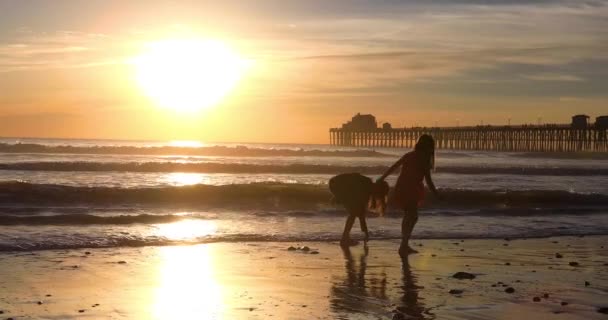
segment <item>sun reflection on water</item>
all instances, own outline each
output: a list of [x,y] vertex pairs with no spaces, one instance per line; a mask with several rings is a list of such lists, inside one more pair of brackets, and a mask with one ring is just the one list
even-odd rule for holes
[[155,302],[152,310],[154,319],[221,319],[225,308],[223,298],[222,288],[219,283],[214,265],[214,253],[212,248],[206,244],[196,246],[186,246],[166,247],[160,248],[162,260],[159,272],[159,284],[155,293]]
[[162,176],[162,180],[167,184],[174,186],[183,186],[199,184],[203,184],[209,181],[208,175],[199,173],[191,173],[173,172]]
[[217,231],[217,227],[216,222],[205,220],[188,219],[172,223],[156,225],[157,229],[157,235],[166,238],[170,240],[179,241],[193,240],[193,239],[207,236],[215,234]]

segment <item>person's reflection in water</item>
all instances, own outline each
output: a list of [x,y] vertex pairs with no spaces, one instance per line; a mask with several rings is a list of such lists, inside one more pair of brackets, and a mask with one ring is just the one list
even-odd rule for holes
[[369,251],[368,246],[364,246],[364,252],[358,257],[358,261],[354,258],[350,248],[346,247],[342,249],[344,254],[346,274],[344,280],[335,281],[331,290],[331,297],[330,301],[332,310],[336,313],[336,319],[350,319],[353,313],[377,315],[385,312],[384,306],[387,299],[386,288],[387,290],[387,283],[386,274],[383,272],[376,274],[365,275],[368,267],[367,262]]
[[410,265],[407,257],[404,258],[402,258],[402,292],[401,305],[396,308],[393,319],[435,319],[434,315],[426,309],[420,300],[422,300],[419,296],[419,290],[423,289],[423,287],[416,285],[416,276],[412,273]]

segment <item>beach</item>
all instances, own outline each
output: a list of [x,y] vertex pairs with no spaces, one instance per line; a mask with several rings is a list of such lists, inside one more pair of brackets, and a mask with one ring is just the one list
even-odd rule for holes
[[[432,173],[443,199],[427,194],[420,210],[420,219],[413,232],[413,247],[420,251],[403,263],[397,253],[403,212],[390,201],[384,217],[370,212],[367,220],[372,240],[366,250],[361,243],[345,252],[338,245],[346,219],[345,208],[332,204],[327,181],[338,172],[361,172],[374,180],[407,150],[389,149],[365,150],[323,145],[227,144],[175,147],[169,142],[35,139],[0,139],[0,319],[498,319],[601,319],[608,304],[608,198],[608,162],[601,160],[547,155],[532,158],[526,153],[439,150],[436,170]],[[353,240],[363,238],[357,222],[352,232]],[[386,179],[392,187],[397,179],[394,174]]]
[[[608,236],[560,237],[532,239],[470,239],[414,240],[419,253],[410,256],[404,264],[396,253],[398,242],[389,240],[370,241],[366,250],[362,244],[345,251],[335,243],[321,242],[290,243],[281,242],[216,243],[181,246],[4,252],[0,254],[0,309],[4,318],[24,319],[361,319],[604,319],[606,315],[599,312],[608,305],[608,251],[605,247]],[[459,271],[473,274],[475,279],[457,279],[452,276]]]

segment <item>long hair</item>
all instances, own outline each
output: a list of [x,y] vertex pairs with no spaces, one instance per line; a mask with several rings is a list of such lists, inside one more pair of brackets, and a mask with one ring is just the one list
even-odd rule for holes
[[422,166],[430,168],[428,169],[433,170],[435,166],[435,142],[432,136],[428,134],[424,134],[420,136],[415,146],[415,151],[419,154],[428,156],[428,158],[418,158],[423,161]]
[[383,216],[385,212],[388,200],[389,189],[389,184],[385,181],[376,181],[372,186],[372,190],[369,201],[369,209],[377,213],[381,216]]

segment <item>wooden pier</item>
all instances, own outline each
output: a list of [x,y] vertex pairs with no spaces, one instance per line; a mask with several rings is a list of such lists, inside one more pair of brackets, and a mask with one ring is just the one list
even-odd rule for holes
[[590,126],[586,128],[577,128],[569,125],[510,126],[490,126],[415,128],[380,128],[364,130],[357,130],[346,128],[330,128],[330,145],[340,146],[361,147],[412,148],[420,135],[425,134],[431,134],[436,141],[436,147],[440,149],[502,151],[525,152],[608,152],[608,128],[597,126]]

